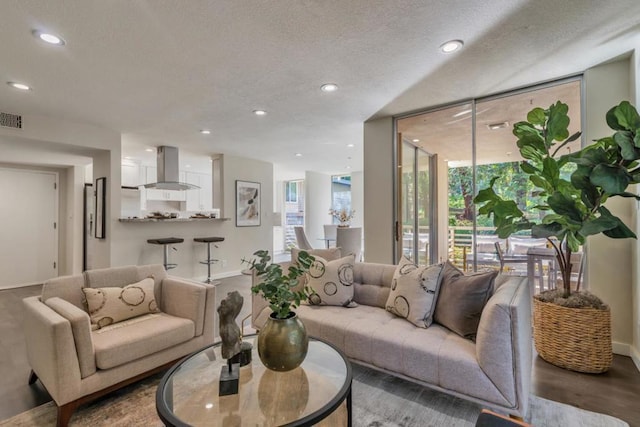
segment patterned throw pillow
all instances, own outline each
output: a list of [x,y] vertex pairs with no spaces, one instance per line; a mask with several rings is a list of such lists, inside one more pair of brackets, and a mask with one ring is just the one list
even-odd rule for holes
[[419,327],[426,328],[431,325],[435,307],[442,278],[443,264],[438,264],[427,266],[417,266],[410,260],[403,256],[400,261],[393,276],[391,288],[386,305],[386,310],[400,317],[405,318],[410,322]]
[[444,266],[442,282],[434,315],[434,321],[467,339],[475,340],[475,338],[483,309],[493,292],[495,279],[498,274],[497,270],[466,275],[448,261]]
[[139,282],[123,287],[83,288],[88,310],[92,324],[95,324],[99,328],[128,319],[150,313],[155,313],[159,312],[155,299],[154,292],[154,278],[146,278]]
[[332,261],[328,261],[319,256],[315,256],[315,260],[308,272],[306,274],[306,286],[311,289],[310,295],[307,303],[310,305],[328,305],[348,307],[356,307],[358,303],[354,303],[353,272],[355,259],[355,255],[351,255]]

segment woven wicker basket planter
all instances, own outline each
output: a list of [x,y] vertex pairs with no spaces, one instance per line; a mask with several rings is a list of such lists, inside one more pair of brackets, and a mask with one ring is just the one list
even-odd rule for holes
[[599,373],[606,372],[610,367],[612,362],[611,321],[610,309],[602,310],[587,308],[583,309],[563,307],[552,303],[543,302],[534,298],[534,328],[533,332],[535,347],[539,355],[546,361],[554,365],[570,370],[587,373]]

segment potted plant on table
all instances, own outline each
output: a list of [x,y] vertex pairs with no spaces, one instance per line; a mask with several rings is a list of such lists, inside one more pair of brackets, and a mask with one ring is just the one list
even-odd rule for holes
[[297,316],[294,310],[299,306],[301,302],[307,300],[309,294],[307,289],[300,285],[300,279],[309,269],[316,259],[305,251],[300,251],[297,262],[292,263],[288,268],[288,274],[284,273],[281,265],[272,262],[268,250],[259,250],[253,254],[256,258],[250,261],[242,260],[249,265],[257,277],[257,283],[251,289],[254,294],[259,294],[268,301],[272,313],[263,328],[258,333],[258,352],[261,360],[267,368],[277,371],[289,371],[300,365],[306,356],[308,347],[308,337],[304,325]]
[[[612,238],[637,237],[624,223],[604,206],[608,198],[615,196],[640,198],[627,190],[628,185],[640,183],[640,117],[634,107],[625,101],[610,109],[606,115],[607,124],[616,132],[572,154],[558,155],[560,148],[580,137],[580,132],[569,136],[568,106],[560,101],[546,109],[535,108],[528,113],[526,121],[515,123],[513,131],[523,160],[519,166],[539,192],[542,202],[533,208],[545,214],[538,222],[527,219],[514,201],[501,198],[493,188],[498,176],[492,179],[488,188],[480,190],[473,202],[483,205],[478,210],[479,214],[493,215],[493,221],[499,238],[506,238],[517,231],[530,230],[533,237],[545,237],[555,251],[563,285],[562,289],[543,292],[534,296],[534,340],[537,351],[542,358],[555,365],[580,372],[598,373],[607,371],[612,362],[610,309],[598,298],[586,292],[571,290],[572,253],[585,243],[587,237],[601,233]],[[575,167],[570,179],[563,179],[561,169],[567,165]]]

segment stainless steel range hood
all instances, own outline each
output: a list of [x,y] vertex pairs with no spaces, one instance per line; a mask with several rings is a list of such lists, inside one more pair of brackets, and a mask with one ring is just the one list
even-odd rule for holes
[[179,182],[179,156],[177,147],[167,146],[159,146],[157,152],[157,176],[158,182],[154,183],[145,184],[144,188],[167,190],[182,190],[199,189],[200,187],[195,185],[181,182]]

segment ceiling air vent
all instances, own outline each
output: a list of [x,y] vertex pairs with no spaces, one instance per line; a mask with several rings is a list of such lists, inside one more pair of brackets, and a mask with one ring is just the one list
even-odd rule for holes
[[0,126],[9,128],[18,129],[22,129],[22,116],[8,113],[0,112]]

